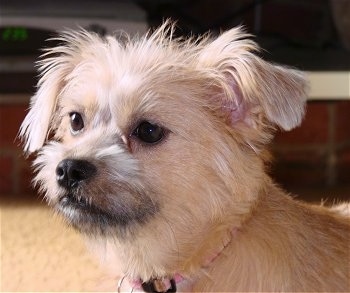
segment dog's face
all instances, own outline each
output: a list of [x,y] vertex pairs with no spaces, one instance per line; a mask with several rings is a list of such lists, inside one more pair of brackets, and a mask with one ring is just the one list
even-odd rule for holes
[[21,128],[26,150],[30,152],[40,149],[35,163],[38,172],[36,180],[49,203],[65,216],[70,223],[84,233],[135,236],[139,233],[164,235],[165,242],[174,242],[175,250],[194,239],[196,244],[205,231],[229,221],[239,224],[248,212],[266,177],[264,172],[265,146],[271,139],[273,129],[277,127],[288,130],[298,125],[304,113],[305,81],[299,72],[272,65],[254,56],[255,45],[252,41],[243,39],[244,35],[240,29],[234,29],[213,40],[206,39],[182,43],[165,36],[173,29],[165,25],[153,34],[135,41],[120,42],[113,36],[102,38],[88,32],[68,33],[61,38],[62,45],[52,49],[41,63],[41,77],[37,94],[33,97],[30,110]]

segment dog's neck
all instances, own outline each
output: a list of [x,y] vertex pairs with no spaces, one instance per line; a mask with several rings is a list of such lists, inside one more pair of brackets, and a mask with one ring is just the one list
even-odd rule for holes
[[[155,278],[148,280],[134,279],[128,280],[133,289],[142,290],[145,292],[153,292],[157,293],[166,292],[176,292],[178,287],[181,287],[181,291],[191,291],[192,284],[195,282],[196,276],[185,277],[185,274],[179,272],[171,276],[167,276]],[[200,266],[201,270],[209,268],[215,260],[219,258],[223,253],[225,249],[236,235],[238,232],[238,228],[233,228],[228,230],[222,238],[221,242],[218,246],[213,249],[209,250],[206,254]],[[120,291],[121,283],[125,277],[124,276],[118,286],[118,292]]]

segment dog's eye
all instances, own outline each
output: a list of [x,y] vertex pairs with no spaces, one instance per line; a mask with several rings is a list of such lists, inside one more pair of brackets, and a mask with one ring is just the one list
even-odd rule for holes
[[82,117],[81,114],[80,114],[76,112],[73,112],[69,114],[70,116],[70,123],[71,131],[73,135],[76,134],[81,131],[84,127],[84,122]]
[[142,121],[134,131],[133,134],[134,135],[143,142],[151,144],[159,142],[164,136],[164,130],[159,126],[155,124],[153,124],[147,121]]

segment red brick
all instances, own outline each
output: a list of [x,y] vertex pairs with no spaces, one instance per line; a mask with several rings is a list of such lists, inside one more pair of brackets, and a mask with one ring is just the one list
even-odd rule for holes
[[341,142],[350,141],[350,132],[349,128],[350,124],[350,101],[338,101],[336,107],[336,118],[335,133],[337,142]]
[[320,151],[312,150],[276,150],[274,156],[274,162],[272,168],[271,175],[277,182],[286,187],[293,186],[310,186],[325,185],[327,181],[326,179],[327,169],[327,156],[325,151],[319,150]]
[[12,156],[6,155],[0,155],[0,194],[8,194],[13,193],[13,184],[14,186],[13,177],[13,172],[14,168],[13,164],[13,160]]
[[0,146],[6,146],[6,147],[14,145],[18,145],[20,143],[16,139],[18,132],[20,126],[25,116],[26,110],[28,106],[26,105],[1,105],[0,108]]
[[36,190],[35,192],[32,182],[34,176],[33,169],[31,166],[32,162],[32,158],[26,159],[28,160],[22,160],[20,157],[19,160],[21,160],[20,164],[20,168],[18,176],[19,186],[19,193],[30,194],[38,192]]
[[[337,152],[337,165],[338,179],[338,183],[343,184],[349,184],[350,182],[350,146],[348,146],[348,147]],[[349,200],[350,198],[350,192],[349,194]]]
[[329,118],[328,109],[329,104],[325,102],[309,102],[307,106],[307,110],[306,115],[303,122],[301,126],[289,132],[280,132],[276,134],[275,141],[276,144],[305,144],[326,143],[328,140],[328,122]]
[[343,149],[338,151],[338,160],[337,158],[338,163],[349,164],[350,166],[350,148],[349,146]]

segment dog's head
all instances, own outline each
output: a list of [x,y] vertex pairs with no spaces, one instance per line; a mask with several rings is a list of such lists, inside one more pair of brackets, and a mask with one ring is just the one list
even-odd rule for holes
[[193,250],[197,249],[200,237],[215,226],[239,225],[267,179],[264,170],[264,146],[271,140],[274,128],[289,130],[300,124],[304,113],[306,83],[302,73],[265,62],[254,54],[258,47],[239,28],[233,29],[213,40],[209,38],[186,41],[171,39],[172,26],[165,25],[153,33],[142,38],[122,41],[112,36],[102,37],[86,31],[64,33],[60,39],[61,44],[49,51],[40,63],[41,77],[36,95],[32,98],[30,110],[22,125],[20,133],[25,142],[25,150],[29,153],[40,150],[35,163],[38,173],[35,179],[49,203],[62,212],[73,226],[86,233],[131,236],[156,234],[166,242],[173,242],[173,250],[181,249],[182,243],[193,244]]

